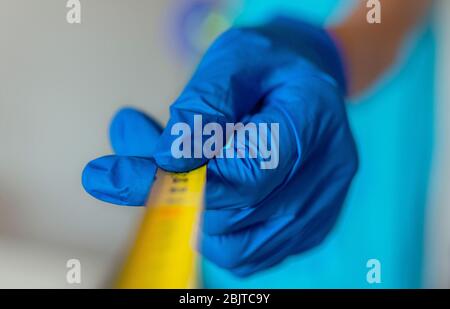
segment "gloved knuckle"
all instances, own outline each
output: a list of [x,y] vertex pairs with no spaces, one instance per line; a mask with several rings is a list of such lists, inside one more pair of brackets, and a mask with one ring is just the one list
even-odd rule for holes
[[[266,51],[272,47],[273,43],[270,38],[260,33],[249,28],[241,27],[234,27],[224,32],[216,39],[211,47],[210,51],[219,49],[223,51],[224,47],[228,51],[238,51],[236,50],[244,51],[248,53],[248,55],[256,55],[255,53],[261,54],[264,51]],[[247,60],[253,60],[248,58]]]
[[238,267],[242,265],[243,261],[243,251],[240,245],[233,241],[227,241],[227,236],[217,236],[210,238],[210,241],[217,243],[213,244],[215,245],[206,243],[205,246],[211,246],[215,248],[215,251],[209,250],[201,250],[204,256],[209,260],[220,267],[226,269],[230,270]]
[[219,35],[219,36],[214,43],[214,45],[217,45],[226,44],[226,45],[235,43],[237,40],[241,40],[243,32],[241,28],[233,27]]
[[224,250],[222,251],[220,264],[225,268],[227,269],[231,269],[239,267],[241,264],[241,254],[243,253],[238,252],[235,250],[230,250],[230,248],[224,248]]

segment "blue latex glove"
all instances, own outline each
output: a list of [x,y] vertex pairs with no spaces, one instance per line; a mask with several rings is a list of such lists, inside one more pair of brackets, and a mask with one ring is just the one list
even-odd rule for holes
[[[345,82],[340,57],[335,45],[326,32],[313,26],[288,19],[279,19],[261,27],[231,29],[220,36],[207,52],[191,80],[171,108],[171,116],[166,128],[158,139],[160,128],[152,119],[135,110],[125,109],[117,114],[111,125],[111,141],[116,155],[103,157],[89,163],[83,172],[82,181],[87,192],[104,201],[121,205],[144,205],[158,166],[169,171],[187,171],[207,163],[207,158],[189,159],[175,159],[171,153],[171,144],[177,136],[171,135],[171,129],[178,121],[193,125],[193,114],[202,114],[204,123],[215,122],[223,125],[227,122],[279,123],[279,166],[275,169],[260,169],[261,158],[231,159],[209,159],[207,171],[206,204],[202,227],[200,251],[206,258],[238,275],[245,276],[272,266],[291,255],[300,253],[318,245],[333,227],[357,168],[357,154],[349,127],[344,104]],[[233,147],[253,147],[247,143]]]

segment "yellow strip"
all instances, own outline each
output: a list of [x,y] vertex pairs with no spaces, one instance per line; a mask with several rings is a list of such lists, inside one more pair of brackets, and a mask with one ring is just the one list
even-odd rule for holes
[[146,213],[142,224],[138,232],[136,241],[127,260],[123,271],[118,281],[117,288],[197,288],[197,255],[195,250],[197,225],[203,205],[203,194],[206,177],[206,165],[196,170],[186,173],[169,173],[159,169],[147,205]]

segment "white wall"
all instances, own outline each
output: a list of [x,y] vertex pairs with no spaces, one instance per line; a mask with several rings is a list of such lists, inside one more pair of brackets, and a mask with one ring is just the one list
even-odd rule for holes
[[140,213],[141,209],[115,207],[96,201],[83,192],[80,181],[81,170],[88,161],[98,156],[110,153],[107,135],[108,123],[115,110],[122,105],[133,105],[144,108],[163,121],[167,118],[167,106],[175,98],[187,74],[164,46],[169,46],[164,25],[167,9],[174,2],[165,0],[82,0],[82,25],[71,25],[66,22],[66,0],[0,0],[0,238],[28,239],[36,243],[43,242],[77,253],[73,248],[114,255],[122,251]]

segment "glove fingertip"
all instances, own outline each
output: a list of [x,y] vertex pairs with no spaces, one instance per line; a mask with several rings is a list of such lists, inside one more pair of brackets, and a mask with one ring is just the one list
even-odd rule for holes
[[152,150],[162,131],[162,126],[154,119],[148,115],[136,109],[129,107],[124,107],[115,114],[111,122],[109,132],[111,145],[115,153],[119,155],[150,157]]
[[102,201],[118,205],[131,206],[141,206],[145,204],[148,194],[156,173],[156,166],[151,160],[142,158],[119,156],[106,156],[93,160],[87,164],[82,173],[82,185],[86,192],[95,198]]
[[[187,172],[197,168],[207,163],[207,159],[202,156],[200,158],[196,158],[191,147],[192,143],[187,141],[181,142],[176,140],[180,137],[169,136],[165,130],[161,136],[152,156],[158,166],[163,169],[170,172]],[[187,150],[183,147],[190,147]]]
[[177,173],[188,172],[192,170],[196,169],[206,164],[206,160],[200,159],[187,159],[183,158],[177,159],[174,158],[169,155],[154,154],[154,159],[157,165],[162,169],[169,172],[173,172]]

